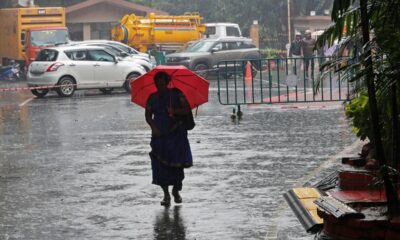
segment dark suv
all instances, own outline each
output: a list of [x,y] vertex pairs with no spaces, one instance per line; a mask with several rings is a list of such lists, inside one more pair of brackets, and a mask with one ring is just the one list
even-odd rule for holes
[[223,61],[229,61],[249,59],[260,59],[260,50],[253,44],[251,39],[245,38],[227,37],[229,38],[211,39],[204,39],[191,44],[185,51],[177,53],[170,54],[166,56],[166,65],[183,65],[197,72],[204,77],[207,77],[210,72],[209,70],[216,69],[218,64]]

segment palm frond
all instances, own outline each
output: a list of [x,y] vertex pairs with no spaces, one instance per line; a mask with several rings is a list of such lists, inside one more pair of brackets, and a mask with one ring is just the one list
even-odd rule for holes
[[355,0],[335,0],[333,4],[332,13],[331,17],[333,22],[337,22],[340,17],[345,13],[346,13],[349,8],[354,4]]
[[[322,47],[326,45],[331,46],[334,44],[335,40],[340,41],[343,37],[347,37],[354,36],[358,32],[358,28],[360,23],[360,13],[358,8],[352,8],[345,12],[331,25],[325,30],[323,34],[318,37],[316,45],[318,47]],[[346,32],[344,33],[342,32],[346,26]]]

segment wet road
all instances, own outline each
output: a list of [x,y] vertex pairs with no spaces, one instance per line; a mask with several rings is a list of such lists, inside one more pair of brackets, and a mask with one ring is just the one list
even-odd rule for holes
[[[182,195],[184,203],[178,206],[173,204],[168,210],[158,204],[163,194],[158,187],[151,184],[151,172],[148,154],[150,131],[144,120],[144,110],[130,103],[128,95],[123,92],[105,96],[96,90],[76,92],[74,98],[60,98],[53,93],[43,99],[33,99],[29,92],[0,92],[0,239],[234,239],[312,239],[304,231],[283,200],[282,194],[295,185],[301,184],[305,177],[332,156],[354,142],[355,138],[351,133],[340,104],[324,108],[300,109],[285,109],[267,106],[243,107],[244,117],[240,122],[231,120],[232,107],[218,105],[215,82],[212,83],[210,95],[210,102],[199,108],[198,115],[195,119],[197,126],[189,134],[194,160],[194,167],[186,171]],[[17,85],[0,83],[1,88]]]

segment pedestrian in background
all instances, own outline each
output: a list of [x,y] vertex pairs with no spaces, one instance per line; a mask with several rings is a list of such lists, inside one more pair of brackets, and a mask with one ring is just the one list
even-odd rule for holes
[[[305,70],[306,79],[310,78],[309,77],[309,70],[310,62],[313,61],[314,61],[314,49],[316,42],[316,40],[312,38],[311,34],[311,30],[306,30],[305,35],[305,37],[302,42],[302,47],[304,59],[304,72]],[[313,71],[313,69],[310,70]]]
[[296,32],[295,34],[295,38],[292,42],[290,46],[289,53],[289,57],[293,58],[293,72],[296,76],[297,74],[297,69],[301,69],[301,62],[300,58],[302,57],[302,43],[301,34],[300,32]]
[[151,128],[152,132],[151,143],[151,150],[150,154],[153,180],[153,184],[161,186],[164,194],[161,205],[169,207],[171,199],[169,192],[169,186],[173,186],[172,190],[172,194],[176,203],[181,203],[182,199],[179,193],[182,189],[182,182],[184,178],[184,168],[192,167],[192,156],[187,134],[187,130],[181,120],[181,116],[187,115],[191,110],[189,105],[184,95],[177,89],[168,89],[167,86],[170,80],[170,76],[164,72],[158,72],[154,77],[154,81],[158,92],[152,94],[148,99],[145,114],[146,121]]

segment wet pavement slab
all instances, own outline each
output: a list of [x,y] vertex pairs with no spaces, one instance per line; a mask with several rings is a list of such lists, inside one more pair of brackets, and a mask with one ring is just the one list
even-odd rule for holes
[[151,172],[149,155],[150,130],[145,122],[143,109],[130,103],[129,96],[121,91],[110,95],[103,95],[98,90],[78,91],[73,98],[60,98],[53,93],[43,99],[33,99],[29,92],[16,92],[0,93],[0,239],[225,239],[313,239],[302,229],[281,195],[294,186],[304,184],[308,179],[310,174],[339,152],[356,141],[344,115],[343,106],[339,103],[326,107],[291,109],[268,105],[242,106],[243,118],[231,120],[232,107],[218,104],[216,86],[213,81],[210,93],[210,102],[198,108],[195,130],[188,132],[194,159],[194,167],[185,170],[185,179],[182,193],[183,203],[166,208],[159,205],[163,194],[159,187],[151,184]]

